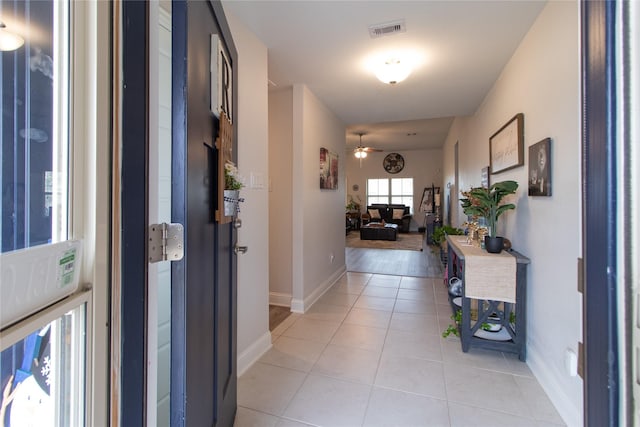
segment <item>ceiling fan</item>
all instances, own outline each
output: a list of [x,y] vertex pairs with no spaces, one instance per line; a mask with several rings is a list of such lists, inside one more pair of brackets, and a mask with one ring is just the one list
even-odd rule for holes
[[371,152],[381,152],[384,150],[370,147],[364,147],[362,144],[362,136],[366,133],[362,132],[357,132],[356,134],[360,136],[360,141],[358,146],[354,151],[354,156],[360,160],[360,165],[363,158],[366,158],[368,153]]

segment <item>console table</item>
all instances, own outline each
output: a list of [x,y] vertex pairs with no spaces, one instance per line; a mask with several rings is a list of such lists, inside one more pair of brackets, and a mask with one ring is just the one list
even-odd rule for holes
[[[458,309],[462,311],[462,318],[459,327],[462,349],[465,353],[472,347],[484,348],[517,354],[521,361],[526,361],[526,293],[527,265],[531,262],[528,258],[513,250],[499,254],[490,254],[476,246],[467,244],[465,236],[447,236],[448,248],[448,278],[456,276],[462,280],[462,295],[460,299],[460,305],[456,304],[455,297],[450,294],[449,298],[454,315]],[[466,287],[467,279],[474,274],[474,269],[465,265],[465,261],[472,257],[489,257],[483,261],[500,256],[513,256],[515,260],[515,273],[512,285],[515,289],[515,298],[508,297],[492,299],[473,298],[469,296]],[[484,331],[481,327],[483,323],[499,324],[502,328],[499,332]],[[477,308],[476,320],[472,321],[472,301]]]

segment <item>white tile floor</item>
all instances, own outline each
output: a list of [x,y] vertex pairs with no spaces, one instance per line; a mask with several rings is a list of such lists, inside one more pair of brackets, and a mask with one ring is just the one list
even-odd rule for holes
[[520,362],[515,355],[475,349],[463,354],[457,337],[442,338],[441,333],[451,322],[446,290],[440,279],[419,278],[347,272],[305,315],[292,314],[272,333],[273,348],[239,379],[236,427],[301,426],[487,426],[563,426],[562,420],[525,363]]

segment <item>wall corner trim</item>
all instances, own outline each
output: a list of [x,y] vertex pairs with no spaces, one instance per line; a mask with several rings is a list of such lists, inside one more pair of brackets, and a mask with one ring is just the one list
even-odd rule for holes
[[308,296],[302,300],[294,298],[291,301],[291,311],[295,313],[304,313],[323,295],[346,273],[346,266],[342,266],[337,270]]
[[292,306],[292,295],[288,293],[270,292],[269,295],[269,304],[277,306],[290,307]]
[[237,361],[237,377],[239,377],[245,373],[254,363],[272,347],[271,338],[271,333],[267,331],[238,356]]

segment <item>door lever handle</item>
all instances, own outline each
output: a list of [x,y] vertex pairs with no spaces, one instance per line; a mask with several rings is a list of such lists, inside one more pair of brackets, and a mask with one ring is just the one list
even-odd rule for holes
[[241,246],[235,245],[234,250],[235,253],[238,254],[240,253],[245,254],[248,250],[248,246]]

